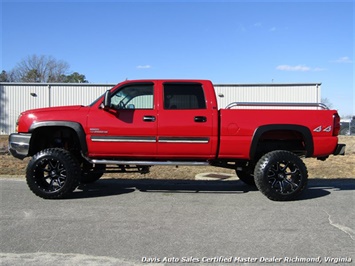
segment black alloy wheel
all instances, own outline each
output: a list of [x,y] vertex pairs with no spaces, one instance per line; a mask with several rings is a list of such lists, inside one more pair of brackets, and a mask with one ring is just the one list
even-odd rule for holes
[[47,199],[53,199],[64,198],[78,186],[78,179],[80,175],[80,169],[77,160],[68,151],[57,148],[49,148],[41,151],[34,155],[28,164],[26,172],[26,177],[27,183],[32,192],[38,196]]
[[282,201],[292,200],[299,196],[307,186],[308,176],[307,168],[303,162],[298,156],[291,152],[282,150],[276,150],[278,151],[273,151],[266,154],[259,160],[255,168],[254,175],[255,184],[260,191],[271,200]]

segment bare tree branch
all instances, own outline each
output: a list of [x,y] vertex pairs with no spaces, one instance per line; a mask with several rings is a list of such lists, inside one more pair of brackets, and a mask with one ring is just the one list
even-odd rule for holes
[[69,64],[67,62],[60,60],[56,60],[53,56],[37,55],[31,55],[19,62],[16,66],[11,72],[14,81],[21,82],[38,82],[42,83],[49,82],[62,82],[62,80],[69,68]]

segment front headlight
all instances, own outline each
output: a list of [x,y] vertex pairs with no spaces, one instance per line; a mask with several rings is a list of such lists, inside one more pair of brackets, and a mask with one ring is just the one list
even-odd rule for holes
[[18,134],[18,129],[19,121],[22,116],[22,112],[18,117],[16,123],[16,129],[15,129]]

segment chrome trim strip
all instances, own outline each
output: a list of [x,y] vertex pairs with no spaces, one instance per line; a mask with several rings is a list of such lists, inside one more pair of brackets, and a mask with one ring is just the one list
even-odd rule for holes
[[156,142],[156,138],[154,137],[138,137],[124,136],[120,137],[110,136],[91,136],[91,141],[96,142],[130,142],[135,143],[133,142],[146,143],[154,143]]
[[86,157],[84,158],[89,162],[93,164],[107,164],[128,165],[145,165],[150,166],[154,165],[171,166],[177,166],[175,165],[184,166],[204,166],[209,165],[209,162],[205,161],[136,161],[130,160],[132,161],[124,160],[115,160],[95,159],[90,159]]
[[[143,143],[153,143],[157,142],[155,137],[151,137],[137,136],[139,137],[131,136],[91,136],[91,141],[96,142],[125,142],[136,143],[134,142]],[[160,137],[158,140],[159,143],[172,143],[183,144],[181,143],[190,144],[205,144],[209,143],[209,138],[199,137]]]
[[205,144],[209,143],[209,138],[197,137],[188,138],[180,137],[160,137],[158,141],[160,143],[186,143]]
[[325,104],[321,103],[298,103],[270,102],[232,102],[225,107],[225,109],[231,109],[232,107],[241,106],[267,106],[272,107],[276,106],[281,107],[317,107],[321,108],[325,110],[329,110],[329,109]]

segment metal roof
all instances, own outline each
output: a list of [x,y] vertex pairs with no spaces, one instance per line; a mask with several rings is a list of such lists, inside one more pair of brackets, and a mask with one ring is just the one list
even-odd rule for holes
[[[16,82],[0,82],[0,85],[21,86],[21,85],[32,86],[85,86],[114,86],[118,84],[119,83],[36,83]],[[214,84],[213,82],[213,85],[222,87],[225,86],[249,87],[259,86],[257,87],[266,86],[312,86],[319,85],[319,86],[323,83],[319,82],[315,82],[313,83],[232,83],[224,84],[226,83],[218,84]]]

